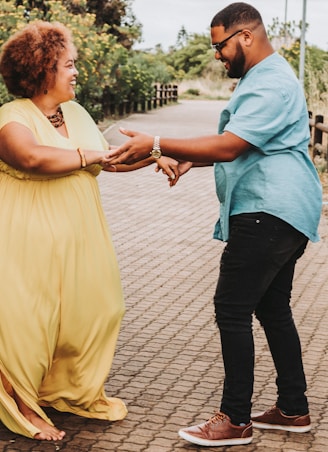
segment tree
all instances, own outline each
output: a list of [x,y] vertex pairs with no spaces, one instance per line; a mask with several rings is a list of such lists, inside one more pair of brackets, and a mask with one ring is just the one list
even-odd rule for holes
[[180,48],[186,45],[188,41],[188,33],[185,28],[186,27],[182,26],[178,33],[177,37],[176,46],[178,48]]
[[[116,37],[117,41],[127,49],[131,49],[134,42],[138,42],[141,37],[142,26],[137,20],[131,8],[131,0],[62,0],[61,2],[69,12],[75,15],[83,15],[90,13],[95,15],[95,24],[100,30],[104,25],[108,25],[108,33]],[[32,8],[40,10],[40,18],[47,19],[49,14],[51,1],[43,0],[15,0],[16,6],[25,6],[25,15],[28,20]]]
[[[115,102],[121,102],[130,97],[140,98],[150,92],[153,87],[154,75],[145,65],[131,59],[131,54],[123,45],[118,42],[117,37],[109,32],[109,27],[106,23],[102,27],[96,24],[95,15],[87,12],[80,14],[74,14],[68,11],[63,2],[48,0],[47,5],[48,9],[45,18],[43,8],[30,8],[28,18],[25,13],[30,4],[26,2],[18,6],[13,0],[0,2],[0,47],[14,32],[23,27],[26,23],[38,19],[61,22],[71,29],[78,52],[77,68],[79,72],[76,90],[77,99],[92,115],[96,121],[102,119],[104,113],[102,101],[105,90]],[[0,105],[11,98],[8,94],[2,81],[0,79]]]
[[[306,97],[309,109],[322,109],[321,104],[327,102],[326,94],[328,90],[328,52],[325,51],[315,46],[310,46],[306,45],[305,52],[304,87]],[[271,40],[275,45],[276,50],[285,57],[293,69],[297,77],[299,73],[300,57],[300,38],[302,26],[302,20],[297,25],[294,21],[289,23],[279,22],[278,18],[274,18],[272,24],[268,29],[268,34]],[[309,26],[306,23],[306,28]]]
[[138,23],[136,17],[133,13],[131,7],[131,0],[87,0],[87,11],[96,15],[96,26],[102,27],[105,24],[109,25],[108,32],[116,37],[119,43],[121,43],[125,48],[130,49],[135,41],[140,40],[142,27],[140,23]]
[[187,78],[201,77],[205,69],[213,58],[213,53],[210,47],[209,37],[207,35],[194,33],[190,35],[186,38],[186,42],[184,46],[180,48],[171,50],[166,60],[169,65],[173,67],[177,71],[183,71],[183,72]]

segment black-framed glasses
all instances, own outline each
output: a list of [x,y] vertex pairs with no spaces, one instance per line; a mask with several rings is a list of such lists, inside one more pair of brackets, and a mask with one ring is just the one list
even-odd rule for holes
[[229,36],[225,39],[220,42],[213,44],[212,45],[213,50],[216,52],[222,53],[221,52],[221,50],[225,47],[226,43],[226,42],[239,33],[240,33],[244,30],[238,30]]

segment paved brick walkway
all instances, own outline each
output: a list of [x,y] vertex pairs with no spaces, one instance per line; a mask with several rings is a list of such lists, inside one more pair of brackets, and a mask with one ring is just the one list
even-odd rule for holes
[[[326,452],[328,439],[328,316],[327,312],[328,292],[328,219],[327,212],[323,212],[320,229],[322,238],[319,244],[311,244],[297,266],[293,295],[294,314],[302,341],[313,427],[311,433],[301,434],[254,430],[254,440],[250,445],[218,448],[203,448],[190,445],[178,437],[177,431],[180,427],[200,422],[210,417],[219,404],[223,378],[219,339],[214,320],[212,298],[217,278],[219,259],[224,245],[211,239],[218,211],[211,168],[196,168],[183,177],[176,187],[168,188],[166,178],[149,167],[136,172],[121,174],[102,174],[99,179],[103,202],[116,247],[126,299],[127,311],[123,323],[112,370],[106,385],[108,395],[122,397],[126,402],[130,412],[125,420],[113,424],[80,418],[72,415],[49,412],[55,423],[67,432],[66,440],[56,443],[41,443],[17,436],[0,425],[0,450],[7,452],[39,451],[92,452],[116,451],[121,452],[173,452],[212,451],[275,452]],[[119,123],[125,127],[163,135],[182,136],[215,133],[218,114],[223,104],[219,102],[187,101],[144,114],[133,115]],[[255,321],[254,328],[256,348],[256,376],[253,403],[256,410],[267,408],[275,401],[274,370],[263,332]],[[123,141],[115,126],[106,131],[106,136],[114,145]]]

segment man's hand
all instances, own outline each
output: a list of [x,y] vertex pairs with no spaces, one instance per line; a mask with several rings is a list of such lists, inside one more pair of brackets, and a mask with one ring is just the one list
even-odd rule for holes
[[144,134],[134,131],[124,129],[120,128],[120,132],[125,135],[132,138],[115,149],[111,149],[109,153],[111,157],[111,164],[114,165],[123,163],[128,164],[132,164],[139,161],[149,157],[151,151],[153,147],[153,140],[154,138],[150,135]]

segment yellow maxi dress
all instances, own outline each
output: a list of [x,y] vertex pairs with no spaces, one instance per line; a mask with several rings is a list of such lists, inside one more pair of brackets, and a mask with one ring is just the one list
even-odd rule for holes
[[[16,170],[0,160],[0,371],[4,377],[0,379],[0,420],[13,432],[32,437],[41,431],[22,416],[8,390],[11,386],[25,403],[50,424],[53,424],[40,406],[50,406],[60,411],[74,413],[81,416],[113,421],[125,418],[127,411],[121,399],[105,396],[104,383],[110,371],[121,321],[125,308],[116,256],[102,207],[96,177],[101,169],[97,164],[62,176],[34,175]],[[61,104],[69,138],[62,137],[29,99],[19,99],[0,107],[0,129],[8,122],[16,121],[30,128],[40,144],[66,148],[76,152],[77,147],[98,150],[107,149],[108,145],[89,115],[80,105],[73,101]]]

